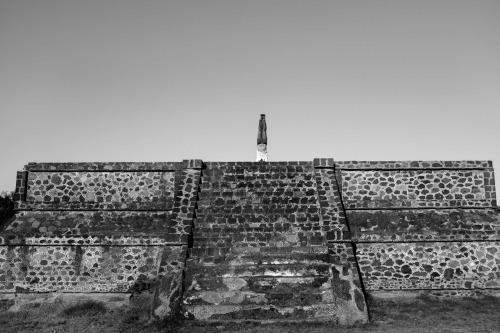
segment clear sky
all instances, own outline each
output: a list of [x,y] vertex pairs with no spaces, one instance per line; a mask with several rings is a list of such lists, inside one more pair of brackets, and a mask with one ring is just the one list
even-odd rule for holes
[[265,113],[267,118],[269,160],[311,160],[316,157],[332,157],[338,160],[492,160],[495,166],[500,166],[500,0],[359,1],[229,0],[172,1],[162,0],[0,0],[0,190],[15,190],[15,172],[28,162],[122,161],[178,161],[188,158],[200,158],[206,161],[254,161],[259,114]]

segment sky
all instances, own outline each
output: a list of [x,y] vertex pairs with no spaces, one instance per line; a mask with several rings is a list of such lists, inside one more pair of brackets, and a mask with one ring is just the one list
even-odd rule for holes
[[179,161],[194,158],[210,161],[255,161],[259,114],[266,114],[269,161],[309,161],[317,157],[332,157],[336,160],[493,160],[494,166],[500,165],[500,18],[500,0],[421,0],[407,1],[235,0],[133,0],[0,0],[0,191],[14,191],[16,172],[29,162]]

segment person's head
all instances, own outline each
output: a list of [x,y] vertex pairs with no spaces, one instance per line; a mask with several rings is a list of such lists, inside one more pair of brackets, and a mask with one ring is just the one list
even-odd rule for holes
[[265,114],[261,114],[261,119],[265,119]]

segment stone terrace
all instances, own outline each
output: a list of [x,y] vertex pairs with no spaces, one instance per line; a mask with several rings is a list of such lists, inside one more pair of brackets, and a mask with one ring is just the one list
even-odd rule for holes
[[312,162],[205,162],[193,160],[171,163],[31,163],[18,173],[15,196],[17,212],[0,233],[0,298],[20,299],[22,295],[37,295],[49,292],[140,296],[146,299],[152,319],[163,319],[180,314],[188,318],[206,321],[328,321],[345,326],[368,320],[364,294],[376,296],[425,293],[440,296],[474,296],[484,294],[500,295],[500,217],[497,209],[493,167],[490,161],[334,161],[330,159],[316,159]]
[[254,163],[207,163],[203,171],[197,211],[193,232],[193,247],[190,251],[191,257],[187,263],[184,300],[186,313],[196,319],[221,321],[234,320],[293,320],[328,320],[342,325],[367,321],[367,313],[351,245],[344,237],[347,230],[341,209],[337,204],[341,200],[336,185],[332,164],[320,169],[321,161],[317,160],[315,164],[308,162]]

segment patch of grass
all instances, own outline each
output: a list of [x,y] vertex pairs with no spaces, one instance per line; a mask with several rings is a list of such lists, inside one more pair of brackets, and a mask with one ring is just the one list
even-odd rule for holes
[[[17,313],[0,311],[0,332],[12,333],[130,333],[134,332],[149,333],[217,333],[222,332],[255,333],[290,333],[294,332],[325,333],[329,332],[342,333],[395,333],[406,332],[410,333],[433,332],[500,332],[500,318],[497,313],[500,306],[500,298],[491,297],[454,299],[456,298],[438,299],[427,297],[420,297],[415,299],[399,301],[393,300],[374,300],[371,306],[372,320],[369,324],[349,328],[335,327],[328,323],[286,323],[262,325],[255,323],[208,323],[194,322],[189,320],[152,325],[146,325],[139,305],[132,307],[125,307],[106,310],[99,305],[81,303],[68,308],[66,304],[45,304],[35,307],[26,307]],[[61,315],[65,312],[70,312],[70,315]]]
[[122,323],[127,325],[129,324],[133,324],[139,322],[140,318],[140,314],[136,311],[133,310],[135,309],[129,309],[128,311],[124,312]]
[[14,208],[13,192],[1,192],[0,195],[0,231],[6,226],[9,219],[13,217],[15,213]]
[[65,317],[73,317],[90,316],[94,316],[106,313],[107,310],[105,306],[102,302],[98,302],[93,300],[89,300],[84,302],[78,303],[70,307],[63,310],[61,314]]

